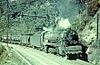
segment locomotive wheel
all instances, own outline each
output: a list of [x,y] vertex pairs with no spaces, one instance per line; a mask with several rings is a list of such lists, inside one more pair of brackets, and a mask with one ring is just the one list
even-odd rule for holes
[[54,54],[54,55],[58,54],[58,50],[57,47],[51,46],[48,48],[48,52]]
[[44,51],[44,46],[41,46],[40,51]]
[[59,55],[59,47],[56,47],[56,54]]
[[48,46],[44,46],[44,52],[48,53],[49,47]]

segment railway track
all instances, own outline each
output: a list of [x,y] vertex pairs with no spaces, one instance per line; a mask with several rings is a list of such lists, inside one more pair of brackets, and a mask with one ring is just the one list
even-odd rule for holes
[[26,60],[24,56],[23,56],[18,52],[14,50],[13,51],[25,62],[26,62],[27,65],[32,65],[27,59]]
[[24,64],[22,65],[86,65],[84,64],[88,65],[92,65],[92,64],[79,60],[66,60],[60,56],[57,56],[49,53],[49,54],[46,53],[35,49],[23,46],[11,44],[8,45],[14,48],[11,50],[14,51],[24,62]]
[[[27,52],[30,53],[30,56],[33,56],[33,55],[37,57],[34,57],[37,60],[43,64],[45,65],[49,65],[50,63],[51,65],[60,65],[60,64],[54,61],[36,53],[33,53],[34,52],[26,51]],[[47,63],[46,61],[48,61]],[[39,58],[39,59],[36,58]],[[32,54],[34,54],[32,55]],[[45,60],[47,60],[45,61]],[[25,50],[24,50],[25,51]]]
[[26,58],[26,60],[27,60],[33,65],[84,65],[84,64],[88,65],[92,65],[92,64],[79,60],[65,60],[64,58],[57,56],[56,56],[52,54],[47,54],[38,50],[37,50],[30,48],[22,46],[18,46],[20,45],[16,46],[13,46],[15,50],[15,51],[19,52],[22,56]]
[[[17,49],[17,50],[12,50],[16,52],[16,54],[18,54],[28,65],[37,65],[37,62],[39,65],[61,65],[58,63],[49,59],[43,56],[40,55],[39,54],[33,53],[29,51],[26,51],[26,50],[20,50],[20,49]],[[26,57],[26,55],[31,57],[32,60],[29,59],[29,58]],[[23,53],[23,56],[22,53]],[[34,61],[34,60],[36,60]],[[36,61],[36,62],[35,61]],[[35,62],[35,63],[34,62]],[[40,63],[40,64],[39,63]]]

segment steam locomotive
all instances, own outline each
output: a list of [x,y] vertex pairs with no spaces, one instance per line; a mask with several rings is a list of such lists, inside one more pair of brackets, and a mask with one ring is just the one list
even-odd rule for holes
[[61,30],[47,31],[43,32],[41,36],[41,43],[43,48],[42,48],[45,52],[50,53],[58,54],[62,56],[67,56],[68,59],[75,59],[80,58],[84,60],[88,59],[87,58],[87,56],[85,52],[86,52],[86,49],[87,47],[81,44],[79,40],[79,38],[77,32],[73,30],[70,28],[69,28],[65,30]]

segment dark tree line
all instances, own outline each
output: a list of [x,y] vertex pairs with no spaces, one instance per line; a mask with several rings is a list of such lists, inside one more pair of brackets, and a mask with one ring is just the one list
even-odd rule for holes
[[[3,29],[4,28],[3,25],[8,25],[7,23],[8,19],[7,21],[7,15],[9,14],[9,27],[12,28],[13,26],[13,29],[15,25],[15,27],[19,27],[20,24],[24,24],[23,25],[25,29],[27,26],[28,31],[31,30],[29,31],[33,31],[36,26],[36,28],[44,26],[48,26],[50,22],[51,23],[54,22],[55,16],[58,16],[55,14],[59,13],[55,10],[57,10],[56,5],[55,8],[53,4],[50,4],[50,6],[46,5],[46,3],[56,3],[57,0],[21,0],[11,1],[9,0],[9,7],[8,9],[7,6],[7,1],[5,0],[0,0],[0,19],[1,17],[0,21],[1,25],[0,23],[0,27],[2,26],[2,28],[0,28],[0,29]],[[47,18],[42,18],[45,17]],[[51,6],[51,10],[50,8]],[[8,11],[9,8],[9,12]],[[6,28],[5,29],[6,31]]]
[[85,10],[87,10],[87,15],[90,16],[94,16],[99,9],[100,7],[100,3],[98,1],[100,0],[76,0],[76,5],[77,3],[80,7],[79,8],[79,13],[81,13]]

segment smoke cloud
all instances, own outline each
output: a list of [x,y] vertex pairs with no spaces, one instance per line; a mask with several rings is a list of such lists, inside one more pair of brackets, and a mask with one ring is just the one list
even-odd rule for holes
[[62,18],[58,23],[58,25],[59,27],[64,29],[72,27],[71,26],[71,25],[68,19],[64,19]]

